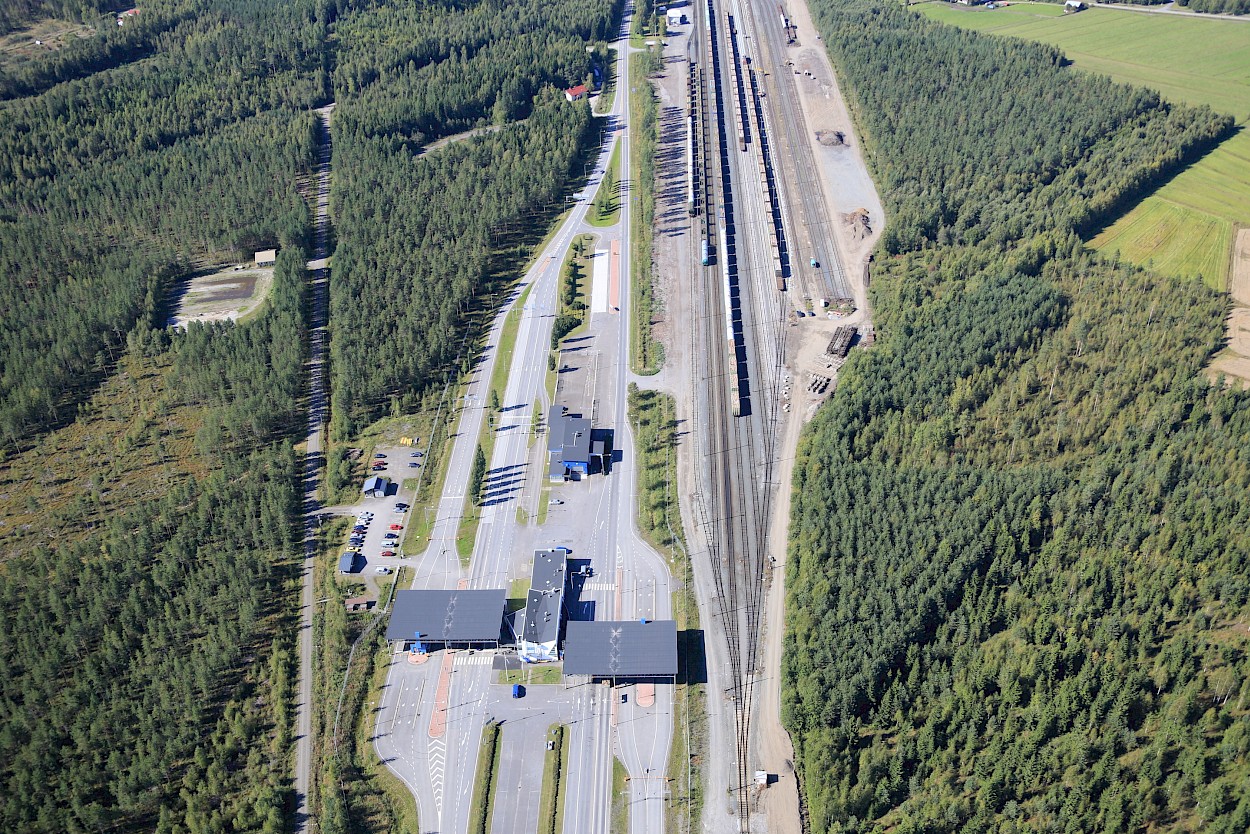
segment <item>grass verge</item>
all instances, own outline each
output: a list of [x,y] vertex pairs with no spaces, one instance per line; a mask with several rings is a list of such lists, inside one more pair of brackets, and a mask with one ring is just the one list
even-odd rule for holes
[[675,485],[676,481],[675,460],[676,434],[675,402],[672,396],[658,391],[639,389],[636,383],[630,383],[627,397],[628,415],[634,435],[638,470],[638,524],[644,537],[656,550],[667,551],[679,542],[681,522]]
[[527,685],[559,685],[562,681],[562,664],[524,664],[520,670],[506,670],[499,673],[498,683],[506,685],[518,684]]
[[542,785],[540,793],[540,819],[539,834],[560,834],[563,830],[563,802],[567,778],[564,766],[568,759],[569,735],[562,724],[554,724],[548,729],[547,738],[552,747],[546,752]]
[[605,68],[605,80],[601,91],[595,102],[593,112],[597,115],[606,115],[612,108],[614,102],[617,80],[616,74],[617,52],[614,47],[607,50],[608,57]]
[[671,600],[678,629],[679,674],[674,689],[674,730],[667,771],[670,780],[670,800],[666,807],[667,830],[684,834],[698,829],[704,801],[701,772],[706,743],[706,662],[704,641],[693,591],[693,573],[684,541],[676,491],[677,478],[675,402],[670,395],[640,389],[631,384],[629,391],[629,417],[635,437],[639,491],[638,525],[645,539],[659,551],[669,553],[671,574],[675,582]]
[[598,188],[591,208],[586,215],[586,220],[589,225],[597,227],[610,227],[618,222],[621,208],[619,166],[620,143],[618,142],[612,152],[607,168]]
[[630,62],[630,101],[631,123],[634,127],[631,178],[635,185],[636,204],[631,214],[630,242],[632,247],[630,284],[631,368],[637,374],[648,375],[657,373],[664,363],[663,346],[654,338],[652,323],[655,312],[654,273],[652,256],[655,203],[655,158],[658,103],[648,75],[661,65],[659,53],[654,49],[647,49]]
[[497,773],[501,750],[500,739],[501,730],[497,723],[491,723],[484,729],[474,786],[469,818],[469,831],[473,834],[490,834],[490,812],[495,790],[495,777]]
[[613,765],[610,828],[611,834],[628,834],[628,813],[629,807],[628,778],[626,768],[619,759],[613,758]]

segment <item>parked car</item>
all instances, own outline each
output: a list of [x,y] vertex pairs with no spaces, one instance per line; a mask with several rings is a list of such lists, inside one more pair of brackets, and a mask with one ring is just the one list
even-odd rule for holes
[[549,505],[561,505],[564,503],[562,499],[554,498],[549,501]]
[[380,557],[385,558],[394,558],[396,555],[395,551],[391,550],[387,550],[380,553]]
[[403,529],[403,525],[395,523],[397,524],[391,524],[388,528],[392,531],[399,531]]
[[375,574],[388,574],[392,573],[392,569],[384,566],[380,566],[375,569]]
[[358,545],[352,545],[347,547],[345,552],[350,553],[359,553],[362,551],[362,547]]
[[402,503],[396,503],[393,508],[394,511],[402,513],[408,509],[409,505]]
[[424,453],[420,451],[415,451],[410,453],[410,457],[415,458],[420,458],[424,456]]
[[375,458],[379,458],[384,459],[388,456],[387,455],[379,452],[375,452],[373,456]]
[[397,541],[399,537],[394,533],[389,533],[384,537],[384,541],[388,542]]
[[409,467],[412,468],[417,468],[421,466],[421,462],[415,462],[415,461],[409,463]]

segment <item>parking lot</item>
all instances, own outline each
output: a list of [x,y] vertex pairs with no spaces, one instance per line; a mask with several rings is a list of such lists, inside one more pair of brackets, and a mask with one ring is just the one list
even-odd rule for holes
[[[385,465],[376,470],[371,466],[368,474],[388,478],[392,482],[385,499],[362,495],[356,504],[344,509],[353,517],[366,512],[374,514],[372,520],[357,523],[365,527],[354,574],[380,575],[379,567],[390,573],[405,563],[400,545],[407,530],[410,514],[407,508],[412,498],[402,488],[403,481],[417,476],[425,459],[417,448],[401,446],[378,446],[369,459]],[[338,544],[337,556],[343,554],[352,545],[346,535]],[[392,533],[396,538],[387,539]],[[397,511],[397,505],[405,508]],[[394,553],[390,557],[383,553]]]

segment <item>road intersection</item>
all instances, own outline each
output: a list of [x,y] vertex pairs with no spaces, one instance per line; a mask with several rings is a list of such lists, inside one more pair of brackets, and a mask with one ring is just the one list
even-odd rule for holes
[[[564,254],[577,234],[595,233],[600,248],[620,240],[619,275],[630,275],[628,233],[634,199],[623,176],[620,221],[611,228],[593,228],[585,218],[615,147],[624,171],[629,171],[629,45],[632,4],[626,7],[617,44],[617,95],[605,118],[605,139],[594,169],[567,216],[501,309],[487,338],[485,352],[469,380],[429,547],[408,564],[415,570],[414,588],[507,588],[510,581],[526,577],[533,550],[562,545],[593,566],[594,578],[578,584],[571,606],[598,619],[671,619],[668,564],[637,535],[633,441],[626,416],[629,346],[629,291],[625,286],[613,310],[592,313],[588,331],[566,352],[554,410],[563,404],[614,431],[615,461],[610,473],[555,487],[561,501],[541,527],[532,523],[547,475],[544,438],[533,436],[534,405],[546,402],[545,377]],[[524,698],[512,698],[510,688],[494,682],[508,652],[455,652],[446,689],[445,725],[433,721],[442,653],[416,664],[406,651],[393,655],[376,717],[374,741],[378,754],[416,796],[422,831],[467,832],[482,729],[491,723],[501,724],[499,767],[492,822],[494,834],[529,834],[539,827],[539,797],[547,728],[563,722],[570,732],[564,827],[566,834],[607,834],[610,824],[613,758],[619,756],[630,776],[629,816],[631,832],[664,831],[665,772],[672,732],[672,686],[659,685],[651,706],[641,706],[629,687],[603,687],[584,678],[565,678],[563,684],[528,686]],[[477,537],[468,570],[462,569],[455,545],[477,442],[484,425],[494,436]],[[497,413],[490,412],[488,389],[507,316],[520,316],[507,384]],[[565,384],[588,366],[594,368],[585,387]]]

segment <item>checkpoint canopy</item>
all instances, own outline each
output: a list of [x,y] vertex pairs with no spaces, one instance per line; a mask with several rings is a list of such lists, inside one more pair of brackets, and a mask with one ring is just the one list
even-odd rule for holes
[[397,592],[387,631],[388,641],[417,640],[420,634],[420,642],[438,647],[449,646],[498,645],[501,639],[506,603],[506,591],[502,589],[486,590],[453,590],[402,590]]
[[596,678],[674,678],[677,673],[677,631],[675,621],[632,621],[570,621],[567,625],[564,646],[563,674],[567,676],[586,675]]

